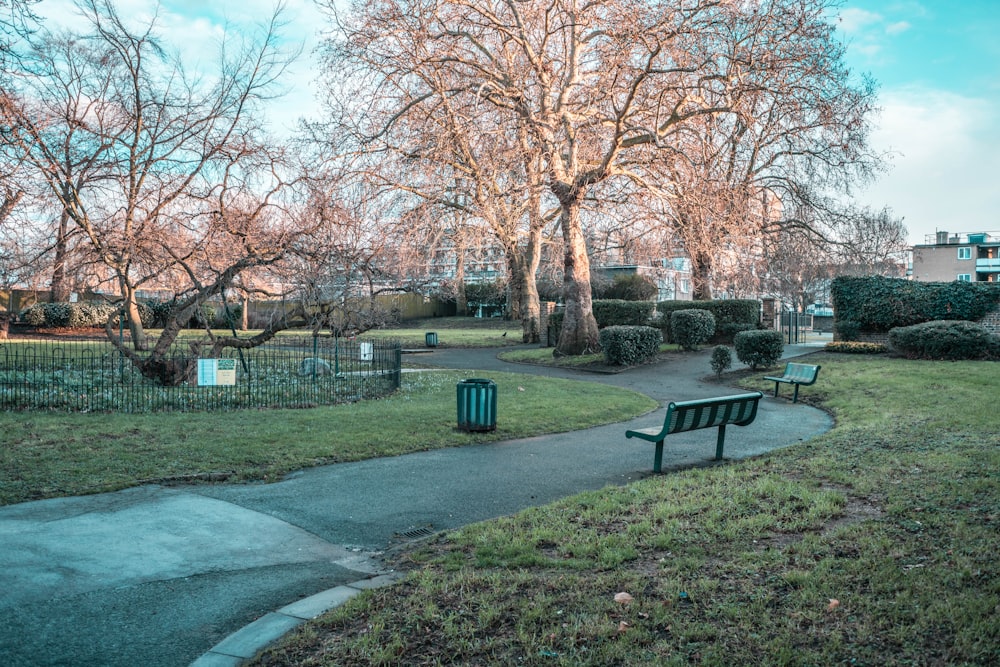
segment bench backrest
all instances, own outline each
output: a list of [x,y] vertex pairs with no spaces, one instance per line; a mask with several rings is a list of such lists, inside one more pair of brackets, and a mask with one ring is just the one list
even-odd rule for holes
[[784,370],[783,377],[804,384],[813,384],[816,380],[820,366],[789,362]]
[[759,391],[750,393],[716,398],[669,403],[665,419],[665,433],[669,434],[730,424],[742,426],[749,424],[755,419],[759,401],[762,395]]

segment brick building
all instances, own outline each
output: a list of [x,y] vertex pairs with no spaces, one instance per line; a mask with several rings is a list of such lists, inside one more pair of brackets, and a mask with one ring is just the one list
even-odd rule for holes
[[912,279],[924,282],[948,282],[957,280],[971,282],[1000,282],[1000,232],[952,233],[942,231],[927,236],[924,244],[913,246],[912,271]]

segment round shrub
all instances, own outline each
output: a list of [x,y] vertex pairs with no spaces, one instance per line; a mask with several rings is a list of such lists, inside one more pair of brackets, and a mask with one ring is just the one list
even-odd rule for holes
[[980,359],[990,356],[997,345],[996,338],[980,325],[963,320],[937,320],[910,326],[891,329],[888,335],[889,345],[895,351],[911,359],[955,360],[966,359]]
[[784,344],[781,332],[773,330],[740,331],[734,338],[734,345],[737,357],[740,362],[755,370],[759,367],[771,367],[781,358]]
[[732,353],[728,347],[720,345],[714,348],[711,359],[711,367],[718,377],[732,366]]
[[660,330],[653,327],[643,326],[611,326],[599,330],[599,341],[607,363],[615,365],[634,365],[655,357],[659,351],[659,347],[662,342],[662,336]]
[[715,318],[710,311],[699,309],[676,310],[671,315],[671,322],[670,327],[672,340],[686,350],[694,350],[711,339],[715,331]]

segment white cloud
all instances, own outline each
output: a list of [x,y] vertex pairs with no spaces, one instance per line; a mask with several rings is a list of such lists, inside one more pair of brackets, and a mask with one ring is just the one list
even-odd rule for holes
[[993,130],[1000,122],[995,106],[983,100],[935,90],[911,88],[888,91],[882,96],[883,110],[879,128],[872,137],[874,147],[895,152],[892,170],[857,198],[874,207],[891,206],[895,214],[904,217],[913,243],[923,242],[925,236],[940,230],[955,232],[1000,231],[1000,190],[996,183],[996,174],[1000,173],[1000,136]]
[[883,18],[880,14],[857,8],[845,8],[839,13],[839,28],[849,35],[853,35],[862,31],[868,27],[882,22]]
[[892,36],[905,32],[913,26],[908,21],[899,21],[890,24],[885,29],[886,33]]

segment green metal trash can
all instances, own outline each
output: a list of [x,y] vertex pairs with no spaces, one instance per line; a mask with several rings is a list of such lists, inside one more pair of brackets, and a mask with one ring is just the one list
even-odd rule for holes
[[492,380],[472,378],[464,380],[457,384],[457,413],[458,429],[471,432],[492,431],[496,429],[497,391],[496,385]]
[[438,343],[438,336],[436,332],[426,332],[425,335],[425,343],[427,347],[436,347]]

